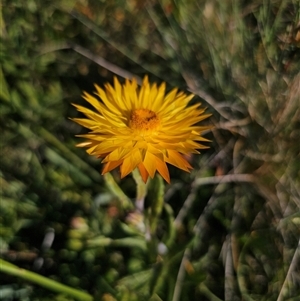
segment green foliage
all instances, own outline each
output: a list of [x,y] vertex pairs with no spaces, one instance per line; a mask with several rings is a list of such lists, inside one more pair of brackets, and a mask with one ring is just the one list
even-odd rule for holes
[[[65,286],[83,294],[87,300],[120,301],[149,300],[153,301],[226,300],[298,300],[300,293],[299,265],[300,209],[300,105],[300,7],[298,1],[167,1],[77,1],[3,0],[0,13],[1,48],[0,53],[0,112],[1,116],[0,163],[1,188],[0,215],[1,286],[0,293],[2,300],[45,300],[70,301],[76,298]],[[195,102],[200,101],[206,106],[215,128],[206,136],[212,140],[211,148],[191,158],[194,169],[190,175],[171,168],[171,184],[165,186],[159,177],[144,186],[137,175],[120,180],[117,171],[102,177],[99,171],[101,163],[74,146],[80,140],[73,137],[84,130],[67,119],[77,114],[70,103],[81,103],[80,96],[83,90],[92,91],[94,83],[111,82],[114,74],[120,77],[141,76],[147,73],[152,81],[166,81],[169,89],[176,85],[195,94]]]

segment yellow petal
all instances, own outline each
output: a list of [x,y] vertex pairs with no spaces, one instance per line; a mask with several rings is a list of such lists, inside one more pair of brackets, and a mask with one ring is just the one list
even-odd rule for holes
[[89,141],[85,142],[83,142],[76,145],[78,147],[85,147],[90,146],[91,142]]
[[86,92],[84,92],[82,96],[82,97],[94,107],[101,113],[104,108],[105,110],[105,107],[99,102],[100,101]]
[[94,129],[98,127],[97,123],[93,120],[81,118],[73,118],[70,120],[72,120],[85,127],[90,129]]
[[117,161],[122,159],[131,152],[131,149],[127,149],[120,147],[113,151],[102,160],[103,164],[104,163],[111,161]]
[[145,156],[143,163],[144,166],[151,178],[153,178],[155,174],[156,170],[156,156],[151,153],[148,151]]
[[114,169],[120,165],[122,164],[123,160],[118,160],[120,161],[112,161],[105,164],[101,174],[103,175],[108,172]]
[[122,164],[121,167],[121,178],[125,177],[127,175],[131,172],[136,168],[138,164],[140,164],[142,160],[139,150],[136,150],[129,154],[129,156],[124,159]]
[[170,183],[170,178],[168,169],[166,164],[158,158],[156,156],[156,167],[158,171],[161,175],[166,181],[166,182]]
[[173,150],[168,150],[168,157],[165,158],[165,160],[166,162],[171,164],[179,168],[188,172],[189,172],[190,169],[192,169],[191,165],[189,164],[187,160],[186,160],[177,152]]
[[138,168],[140,172],[142,178],[145,184],[147,182],[149,175],[143,164],[144,163],[140,163],[138,166]]

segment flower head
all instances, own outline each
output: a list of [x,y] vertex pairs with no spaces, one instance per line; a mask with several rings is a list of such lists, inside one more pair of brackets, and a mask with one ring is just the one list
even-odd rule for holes
[[166,84],[162,83],[159,87],[155,84],[150,85],[146,75],[140,88],[135,79],[126,81],[122,86],[114,77],[114,87],[107,83],[104,90],[95,84],[97,98],[85,92],[82,97],[95,108],[96,112],[79,105],[73,105],[88,118],[73,118],[74,121],[90,130],[89,134],[77,135],[86,139],[86,141],[77,145],[79,147],[86,147],[88,154],[103,158],[104,167],[102,175],[120,166],[121,179],[138,167],[144,183],[149,177],[153,178],[157,170],[169,184],[170,178],[167,163],[189,172],[192,168],[184,156],[193,153],[199,153],[196,149],[208,148],[199,142],[209,141],[200,134],[211,126],[198,126],[197,124],[211,115],[203,114],[205,110],[199,108],[201,104],[187,105],[194,96],[178,92],[177,88],[166,94]]

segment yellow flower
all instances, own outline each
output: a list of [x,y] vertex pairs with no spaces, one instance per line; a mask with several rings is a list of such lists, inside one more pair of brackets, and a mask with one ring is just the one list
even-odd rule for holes
[[159,87],[155,84],[150,85],[146,76],[143,81],[142,86],[138,87],[136,80],[127,80],[123,86],[114,77],[114,87],[107,83],[104,90],[95,84],[97,98],[85,92],[82,97],[95,108],[96,112],[79,105],[74,105],[79,111],[85,114],[87,118],[73,118],[74,121],[91,130],[88,134],[77,135],[86,139],[86,141],[77,145],[79,147],[87,147],[87,153],[102,158],[105,165],[102,174],[106,173],[120,166],[121,178],[125,177],[137,167],[145,183],[149,176],[153,178],[157,170],[169,184],[170,178],[166,162],[188,172],[193,169],[184,156],[193,153],[199,153],[196,149],[208,148],[198,142],[209,141],[202,137],[200,133],[212,127],[196,125],[211,115],[203,114],[205,110],[199,108],[200,104],[187,106],[194,95],[187,95],[175,88],[165,95],[166,84],[162,83]]

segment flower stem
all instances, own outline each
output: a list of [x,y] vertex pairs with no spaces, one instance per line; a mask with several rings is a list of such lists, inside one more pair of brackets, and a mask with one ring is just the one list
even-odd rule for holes
[[130,209],[132,208],[132,204],[131,201],[122,190],[116,182],[111,174],[109,172],[105,174],[104,173],[104,178],[107,188],[119,199],[122,204],[123,209]]
[[156,176],[151,183],[150,187],[149,188],[149,194],[151,197],[152,202],[151,203],[151,213],[149,218],[150,224],[151,234],[154,234],[156,231],[158,221],[163,209],[164,203],[164,184],[163,180],[161,176],[157,174]]
[[144,211],[144,204],[145,198],[147,194],[147,189],[149,181],[146,182],[148,183],[144,183],[140,174],[137,168],[132,171],[132,174],[137,186],[137,192],[135,206],[137,211],[142,212]]
[[36,273],[18,267],[0,258],[0,272],[15,276],[39,285],[45,288],[53,291],[59,293],[68,295],[78,300],[85,301],[91,301],[95,299],[89,294],[62,284],[53,280],[47,278]]

